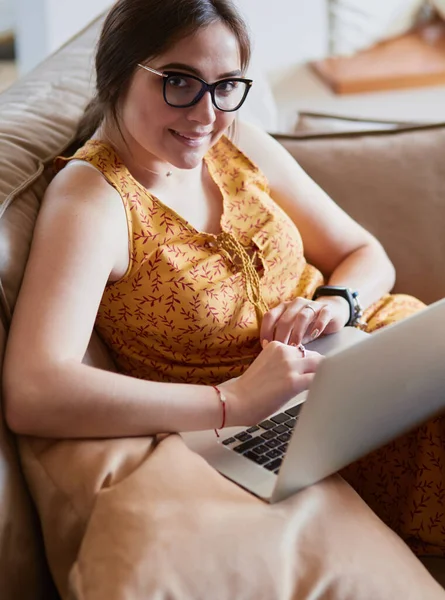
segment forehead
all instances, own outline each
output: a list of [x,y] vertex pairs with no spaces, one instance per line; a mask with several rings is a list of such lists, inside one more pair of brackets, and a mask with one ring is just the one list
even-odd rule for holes
[[165,52],[156,58],[156,64],[158,68],[171,63],[181,63],[186,64],[200,71],[204,77],[218,77],[221,73],[230,72],[240,68],[240,52],[238,40],[232,31],[225,24],[217,22],[199,30],[193,34],[180,40]]

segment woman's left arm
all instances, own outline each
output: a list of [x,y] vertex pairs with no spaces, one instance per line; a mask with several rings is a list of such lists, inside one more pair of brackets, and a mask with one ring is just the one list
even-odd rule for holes
[[[240,123],[238,144],[244,153],[262,170],[269,182],[272,198],[284,210],[297,226],[302,237],[306,260],[320,270],[330,285],[342,286],[358,291],[361,305],[366,308],[392,288],[395,280],[394,268],[380,243],[368,232],[343,211],[303,170],[282,145],[264,132],[249,124]],[[327,305],[340,327],[326,327],[326,333],[336,330],[345,324],[349,317],[349,307],[343,298],[335,297],[320,297],[318,301]],[[262,328],[262,339],[274,339],[268,323],[274,320],[270,317]],[[303,339],[295,339],[292,341],[300,343]],[[304,311],[310,315],[311,311]]]

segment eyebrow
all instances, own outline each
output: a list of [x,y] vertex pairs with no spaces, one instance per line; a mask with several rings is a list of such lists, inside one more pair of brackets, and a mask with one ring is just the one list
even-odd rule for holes
[[[171,69],[179,69],[184,71],[188,71],[193,74],[203,79],[203,74],[197,69],[189,65],[181,63],[170,63],[157,68],[157,70],[164,71]],[[242,75],[242,71],[238,69],[231,72],[220,74],[217,79],[223,79],[233,77],[238,77]]]

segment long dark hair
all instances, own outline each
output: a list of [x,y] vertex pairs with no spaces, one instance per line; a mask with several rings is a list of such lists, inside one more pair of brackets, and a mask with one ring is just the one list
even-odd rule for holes
[[230,29],[238,40],[242,71],[246,69],[250,61],[251,47],[247,27],[231,0],[118,0],[107,15],[98,43],[95,62],[96,72],[96,94],[87,106],[78,128],[78,140],[82,143],[89,139],[101,124],[105,116],[110,117],[119,129],[119,112],[120,102],[126,93],[137,65],[168,50],[173,44],[202,28],[221,21]]

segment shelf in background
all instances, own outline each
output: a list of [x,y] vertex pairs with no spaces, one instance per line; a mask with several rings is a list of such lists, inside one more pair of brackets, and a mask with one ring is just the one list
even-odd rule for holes
[[445,85],[445,22],[439,20],[425,25],[415,31],[377,45],[371,48],[348,57],[331,57],[310,63],[311,67],[324,82],[337,94],[353,94],[357,93]]
[[0,31],[0,60],[13,60],[15,57],[15,40],[14,31]]

